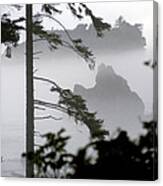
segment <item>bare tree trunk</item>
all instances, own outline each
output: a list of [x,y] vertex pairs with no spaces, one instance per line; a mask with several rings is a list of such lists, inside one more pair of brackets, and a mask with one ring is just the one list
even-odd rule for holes
[[[33,77],[33,49],[32,30],[32,6],[31,4],[29,5],[30,4],[26,5],[26,153],[33,153],[34,151],[34,104]],[[31,160],[27,159],[26,162],[26,177],[33,177],[34,175],[34,168],[33,164]]]

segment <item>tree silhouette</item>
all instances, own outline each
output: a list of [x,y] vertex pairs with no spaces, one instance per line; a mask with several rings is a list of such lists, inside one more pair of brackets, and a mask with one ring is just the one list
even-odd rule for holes
[[[127,131],[120,131],[118,135],[115,139],[111,139],[110,141],[99,141],[92,144],[97,152],[98,156],[95,164],[91,164],[90,161],[86,161],[88,147],[85,148],[79,151],[77,156],[74,161],[74,165],[76,170],[74,175],[71,177],[76,178],[104,179],[137,180],[153,180],[157,179],[157,140],[156,122],[145,122],[144,127],[148,133],[139,137],[136,141],[132,141],[127,135]],[[78,157],[82,157],[83,161],[78,160]]]
[[[126,131],[119,130],[116,136],[109,140],[93,140],[87,145],[79,150],[77,154],[72,154],[67,152],[65,148],[69,137],[63,137],[64,129],[55,134],[51,133],[41,136],[46,139],[45,144],[39,146],[35,153],[26,155],[35,163],[36,169],[36,177],[53,177],[57,178],[92,179],[100,179],[133,180],[153,180],[157,179],[157,171],[158,167],[157,156],[158,152],[157,147],[157,135],[156,122],[152,121],[150,122],[144,122],[143,126],[146,131],[144,135],[139,136],[136,140],[131,140],[128,136]],[[92,153],[90,155],[90,149]]]
[[23,17],[18,18],[20,19],[11,20],[9,15],[7,14],[3,14],[1,18],[1,42],[6,45],[9,44],[14,45],[12,46],[17,46],[18,40],[19,42],[20,36],[19,31],[22,30],[24,30],[24,27],[17,24],[23,21],[25,21],[25,18]]
[[[10,48],[9,44],[16,46],[20,38],[19,35],[19,30],[24,29],[26,32],[26,67],[27,71],[26,75],[27,83],[27,117],[26,125],[27,123],[26,132],[26,153],[34,153],[34,102],[36,105],[35,109],[43,105],[46,107],[53,105],[53,108],[61,111],[66,113],[74,118],[76,122],[79,121],[86,124],[90,130],[92,137],[100,137],[107,134],[106,130],[101,129],[102,120],[97,120],[94,113],[89,113],[83,99],[79,96],[75,95],[69,90],[57,90],[56,87],[53,90],[55,89],[59,95],[60,99],[57,105],[49,103],[46,103],[46,101],[34,100],[33,89],[34,89],[33,76],[33,42],[44,40],[48,41],[50,47],[53,51],[59,47],[68,47],[84,59],[88,64],[90,69],[93,69],[95,65],[94,57],[92,51],[86,46],[82,42],[82,38],[72,38],[69,33],[61,22],[55,18],[55,14],[62,14],[62,11],[57,8],[56,4],[43,4],[42,6],[41,13],[38,13],[34,16],[32,10],[32,5],[27,4],[26,7],[26,17],[24,18],[22,17],[16,20],[12,20],[5,14],[1,17],[3,18],[1,22],[2,28],[1,37],[3,38],[2,43],[8,45],[7,49],[11,49]],[[73,16],[80,20],[84,18],[85,16],[89,16],[96,31],[98,37],[103,37],[103,30],[110,30],[111,27],[110,24],[103,22],[102,18],[96,17],[90,9],[83,3],[68,3],[67,5]],[[61,36],[57,35],[54,31],[50,33],[42,26],[42,21],[45,17],[50,19],[59,24],[66,34],[68,38],[68,41],[65,41]],[[27,159],[26,170],[26,177],[33,177],[33,164],[31,160]],[[16,24],[22,21],[26,21],[26,29]],[[8,50],[7,56],[11,58],[11,52],[12,51]],[[33,38],[33,34],[39,37],[34,41]],[[19,6],[15,5],[16,8],[22,8]],[[82,106],[79,110],[78,104]],[[52,118],[48,117],[50,119]]]

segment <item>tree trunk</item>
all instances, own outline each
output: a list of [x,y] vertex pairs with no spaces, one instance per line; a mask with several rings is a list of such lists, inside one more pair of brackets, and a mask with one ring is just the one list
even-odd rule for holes
[[[32,30],[32,6],[31,4],[29,5],[30,4],[26,5],[26,152],[27,154],[35,152],[34,151],[34,104],[33,77],[33,49]],[[26,163],[26,177],[33,177],[34,175],[34,167],[32,161],[27,158]]]

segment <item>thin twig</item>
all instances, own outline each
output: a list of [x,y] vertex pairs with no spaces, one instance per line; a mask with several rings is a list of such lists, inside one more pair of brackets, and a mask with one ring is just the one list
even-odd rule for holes
[[61,88],[53,81],[47,78],[40,77],[36,76],[38,77],[34,76],[34,80],[44,81],[45,82],[49,83],[53,85],[59,90],[61,90]]
[[46,109],[42,107],[36,106],[35,105],[34,109],[45,111]]
[[62,112],[67,113],[67,109],[66,108],[61,106],[57,104],[52,103],[40,100],[34,100],[34,104],[36,105],[40,105],[46,107],[50,109],[55,109]]
[[42,51],[37,51],[32,54],[35,55],[43,53]]
[[64,25],[57,19],[49,15],[45,14],[40,14],[40,13],[34,16],[35,17],[41,17],[39,16],[44,17],[46,17],[51,19],[57,23],[62,27],[70,41],[73,43],[74,43],[73,40],[73,39],[69,33]]
[[43,120],[50,119],[57,120],[61,120],[63,118],[57,118],[51,115],[46,115],[48,116],[42,116],[33,118],[36,120]]

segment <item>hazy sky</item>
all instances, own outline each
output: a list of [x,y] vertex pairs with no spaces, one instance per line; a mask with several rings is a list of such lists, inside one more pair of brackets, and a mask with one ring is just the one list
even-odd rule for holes
[[[87,3],[87,4],[92,10],[96,16],[100,16],[101,17],[107,22],[111,24],[114,26],[116,20],[119,16],[123,16],[125,20],[131,24],[133,24],[138,23],[143,24],[143,35],[146,39],[147,43],[147,46],[146,59],[152,59],[152,53],[153,31],[153,1],[141,1],[115,2],[111,2],[107,1],[109,2]],[[84,20],[80,21],[73,16],[71,15],[70,11],[67,11],[67,5],[66,3],[62,3],[58,8],[64,10],[62,14],[60,15],[56,15],[56,19],[57,18],[64,24],[67,29],[73,29],[80,23],[85,23],[89,24],[91,22],[90,21],[89,17],[84,18]],[[142,67],[143,69],[142,73],[142,77],[144,76],[149,79],[146,83],[143,77],[141,82],[144,82],[143,84],[146,84],[146,89],[148,89],[145,93],[144,90],[144,86],[141,85],[141,93],[139,92],[138,91],[139,95],[143,95],[144,99],[149,100],[151,105],[152,97],[152,73]],[[10,7],[6,5],[1,5],[1,13],[8,11],[9,11],[12,17],[15,18],[26,15],[25,14],[25,7],[24,9],[23,7],[21,11],[16,11],[15,9]],[[51,29],[52,27],[55,29],[61,29],[61,27],[53,22],[47,19],[43,22],[44,26],[48,29]],[[41,7],[38,3],[33,6],[34,10],[34,14],[40,11]],[[25,40],[25,36],[22,33],[21,42]],[[131,87],[135,90],[134,84],[129,82]],[[135,83],[137,84],[137,88],[138,87],[140,83],[140,81]],[[121,65],[120,68],[124,68]],[[150,92],[147,95],[146,92]],[[132,77],[128,79],[133,79]],[[147,72],[146,76],[144,73],[146,73]],[[140,77],[140,72],[139,75]]]
[[[147,41],[147,46],[146,59],[152,59],[152,55],[153,29],[153,1],[131,1],[127,2],[110,2],[86,3],[91,8],[95,15],[103,18],[105,22],[111,23],[113,27],[116,19],[120,16],[123,16],[125,20],[131,24],[139,23],[143,25],[143,34]],[[136,81],[132,78],[133,74],[131,69],[127,71],[129,77],[125,77],[129,82],[129,84],[136,92],[137,88],[135,87],[140,87],[138,92],[140,96],[149,101],[151,106],[152,98],[152,73],[145,69],[143,65],[140,64],[142,69],[142,76],[139,72],[140,69],[138,69],[139,76],[143,80],[139,81]],[[64,24],[66,28],[70,29],[74,29],[79,23],[90,23],[89,17],[87,17],[83,20],[81,22],[73,16],[71,15],[70,11],[66,11],[67,9],[67,4],[63,3],[57,8],[64,10],[62,15],[56,15],[56,19],[57,18]],[[9,10],[10,14],[14,18],[25,15],[25,11],[24,7],[21,11],[16,11],[15,9],[10,7],[6,5],[1,5],[1,13],[5,12]],[[61,29],[59,25],[56,24],[52,21],[46,19],[43,23],[46,28],[49,29],[53,28],[56,29]],[[40,10],[41,6],[38,4],[34,4],[34,13],[36,13]],[[24,34],[22,34],[21,42],[25,39]],[[123,66],[117,65],[117,68],[123,69]],[[134,64],[130,64],[132,68]],[[136,77],[136,70],[134,73]],[[131,77],[129,72],[131,71]],[[124,69],[124,73],[125,71],[127,69]],[[122,73],[123,76],[126,75]],[[144,89],[147,89],[146,92]],[[141,92],[140,90],[141,87]]]
[[[114,25],[116,19],[121,15],[125,18],[125,20],[132,24],[139,23],[143,24],[143,35],[146,37],[148,46],[149,45],[151,45],[152,39],[153,30],[152,29],[152,25],[151,19],[152,21],[153,1],[148,0],[150,1],[138,1],[118,2],[109,2],[87,3],[88,6],[92,9],[95,14],[101,17],[107,22],[112,23],[110,24]],[[63,11],[63,14],[58,16],[56,14],[56,18],[59,18],[64,25],[68,28],[72,29],[76,27],[76,26],[79,22],[75,17],[73,17],[69,11]],[[51,29],[53,27],[57,29],[61,29],[59,25],[55,24],[46,20],[46,21],[43,22],[47,29]],[[12,17],[15,18],[15,17],[24,15],[25,13],[24,9],[18,12],[16,11],[12,8],[12,11],[10,11]],[[6,12],[7,8],[9,7],[5,5],[1,5],[1,13]],[[34,6],[34,12],[38,12],[40,10],[40,6],[36,3]],[[62,5],[57,8],[59,8],[65,10],[68,8],[64,2]],[[81,21],[81,23],[90,23],[90,19],[89,18],[85,18],[85,19]]]

